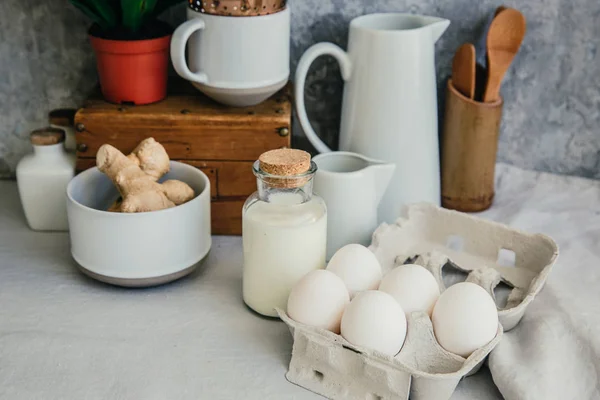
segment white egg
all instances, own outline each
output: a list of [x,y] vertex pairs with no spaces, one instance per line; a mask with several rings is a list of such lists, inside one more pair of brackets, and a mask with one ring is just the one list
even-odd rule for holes
[[382,273],[380,264],[375,255],[367,248],[359,244],[349,244],[338,250],[332,257],[327,266],[327,270],[332,272],[339,276],[344,282],[350,293],[350,298],[353,298],[358,292],[377,289],[381,280]]
[[440,294],[438,283],[430,272],[422,266],[413,264],[408,264],[394,268],[384,276],[378,290],[388,293],[398,301],[404,311],[407,315],[415,311],[422,311],[431,316],[434,306]]
[[346,308],[342,318],[341,327],[341,335],[349,342],[355,345],[376,350],[382,353],[394,356],[399,352],[403,345],[406,336],[407,324],[404,312],[396,300],[391,295],[379,291],[371,290],[358,293]]
[[331,272],[324,270],[316,270],[307,274],[300,280],[295,285],[289,295],[287,307],[287,312],[290,318],[298,322],[308,325],[322,328],[336,333],[340,333],[340,326],[342,315],[350,300],[348,291],[343,281],[336,275]]
[[433,310],[432,320],[435,336],[440,345],[448,351],[466,358],[474,351],[488,343],[496,336],[498,325],[498,317],[496,305],[493,299],[483,288],[476,284],[468,282],[463,282],[454,285],[445,290],[440,296]]

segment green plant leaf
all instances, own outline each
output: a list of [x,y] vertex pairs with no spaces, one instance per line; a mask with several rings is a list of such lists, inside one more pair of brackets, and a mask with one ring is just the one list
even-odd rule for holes
[[154,9],[157,0],[121,0],[122,18],[123,26],[134,32],[138,30],[147,19],[148,15],[151,15]]
[[141,23],[141,15],[139,11],[139,3],[144,0],[121,0],[122,21],[122,25],[131,31],[137,31]]
[[152,17],[155,18],[171,7],[177,4],[184,2],[186,0],[158,0],[156,5],[152,14]]
[[93,10],[91,9],[85,4],[78,0],[70,0],[71,3],[77,8],[85,15],[90,18],[93,22],[97,24],[103,29],[107,29],[108,25],[107,21],[99,15]]
[[107,22],[108,27],[107,29],[113,28],[117,25],[117,21],[116,14],[114,9],[111,5],[109,1],[103,0],[84,0],[85,3],[99,15]]
[[152,16],[156,6],[157,2],[157,0],[146,0],[145,5],[143,12],[143,22],[145,22]]
[[122,13],[121,9],[120,0],[105,0],[113,11],[115,15],[116,23],[115,21],[115,26],[121,24],[122,18]]

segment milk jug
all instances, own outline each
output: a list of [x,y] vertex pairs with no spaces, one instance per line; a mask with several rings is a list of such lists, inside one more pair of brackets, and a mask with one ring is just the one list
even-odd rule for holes
[[339,144],[339,149],[357,153],[396,164],[396,169],[388,190],[384,196],[379,207],[379,221],[393,223],[399,215],[404,204],[423,201],[440,204],[440,183],[436,79],[434,60],[434,44],[449,25],[449,21],[441,18],[407,14],[370,14],[351,20],[347,52],[332,43],[316,44],[307,50],[300,60],[296,72],[295,93],[298,118],[307,137],[319,152],[331,152],[313,130],[308,119],[304,102],[304,90],[306,75],[313,60],[322,55],[333,55],[340,64],[342,76],[345,81]]
[[314,175],[317,169],[316,164],[310,160],[310,155],[300,150],[286,149],[279,149],[264,153],[254,164],[253,171],[257,179],[258,191],[248,198],[243,208],[242,226],[243,246],[243,299],[250,308],[262,315],[276,317],[275,307],[286,310],[290,291],[298,280],[311,271],[325,268],[327,224],[327,211],[324,201],[312,192]]
[[378,224],[377,211],[379,203],[384,195],[395,170],[394,164],[368,158],[355,153],[345,152],[328,152],[316,156],[314,160],[318,168],[315,179],[314,189],[324,200],[328,209],[327,248],[327,261],[331,258],[336,251],[347,244],[356,243],[368,246],[371,242],[371,237]]

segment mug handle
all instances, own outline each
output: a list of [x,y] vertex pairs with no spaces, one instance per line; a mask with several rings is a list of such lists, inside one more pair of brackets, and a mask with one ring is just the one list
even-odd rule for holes
[[318,136],[312,127],[308,118],[305,106],[304,95],[304,90],[307,73],[313,61],[317,58],[323,55],[331,55],[339,62],[342,77],[345,82],[351,77],[352,64],[349,57],[345,51],[335,44],[329,43],[319,43],[310,47],[302,56],[297,66],[295,78],[295,90],[296,108],[299,121],[305,134],[311,143],[316,149],[320,153],[330,152],[331,150]]
[[170,47],[171,57],[174,69],[179,75],[187,80],[203,84],[208,83],[208,78],[206,74],[201,72],[193,73],[189,68],[186,61],[185,52],[187,42],[192,34],[197,31],[205,28],[205,21],[199,18],[193,18],[178,27],[173,34]]

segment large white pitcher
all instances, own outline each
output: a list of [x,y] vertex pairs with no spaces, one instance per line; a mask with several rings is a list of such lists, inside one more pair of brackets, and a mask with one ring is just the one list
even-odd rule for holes
[[340,150],[354,152],[396,164],[396,171],[378,210],[379,221],[391,223],[399,216],[403,205],[423,201],[440,204],[440,184],[436,80],[434,60],[434,44],[451,22],[441,18],[405,14],[372,14],[359,17],[351,21],[347,53],[332,43],[319,43],[308,49],[300,60],[296,72],[295,93],[298,118],[307,137],[319,152],[331,151],[320,139],[310,125],[304,104],[304,90],[306,75],[312,62],[321,55],[333,55],[340,64],[342,76],[345,82],[339,145]]

